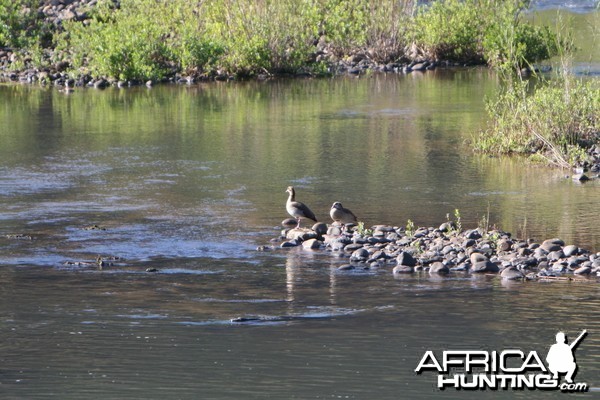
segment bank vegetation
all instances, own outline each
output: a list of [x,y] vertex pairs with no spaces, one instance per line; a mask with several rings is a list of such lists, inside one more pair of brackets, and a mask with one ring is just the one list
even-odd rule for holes
[[530,5],[528,0],[439,0],[420,6],[416,0],[385,0],[374,2],[367,0],[126,0],[0,0],[0,47],[14,50],[10,68],[46,67],[58,64],[72,76],[87,74],[122,80],[168,79],[178,74],[207,77],[226,74],[230,76],[254,76],[262,74],[300,73],[319,74],[331,73],[340,61],[368,59],[372,64],[407,63],[423,60],[464,64],[487,64],[495,68],[508,63],[524,66],[556,55],[556,38],[547,27],[535,26],[522,18],[521,13]]

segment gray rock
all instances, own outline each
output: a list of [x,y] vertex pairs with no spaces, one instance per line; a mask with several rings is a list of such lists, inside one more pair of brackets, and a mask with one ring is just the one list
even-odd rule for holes
[[488,258],[483,254],[477,252],[473,252],[472,254],[471,252],[470,259],[471,263],[474,264],[478,262],[487,261],[488,261]]
[[400,239],[400,235],[399,234],[395,232],[392,232],[387,234],[386,239],[390,242],[394,242]]
[[398,265],[401,265],[413,267],[416,266],[417,262],[415,258],[409,253],[404,251],[401,251],[398,255],[396,259]]
[[356,250],[355,250],[350,257],[350,261],[362,262],[366,261],[369,257],[369,253],[365,248],[361,248]]
[[336,226],[330,226],[328,229],[326,234],[328,235],[335,236],[340,236],[342,233],[342,231],[340,227]]
[[321,246],[321,242],[316,239],[312,238],[314,239],[305,240],[307,241],[302,242],[302,247],[305,249],[311,249],[309,250],[319,249]]
[[499,271],[499,267],[493,263],[483,254],[475,252],[471,254],[470,259],[472,265],[471,272],[476,273],[494,272],[494,273]]
[[527,256],[533,254],[533,251],[530,249],[526,247],[521,247],[517,249],[517,254],[520,256]]
[[540,247],[544,250],[549,253],[555,251],[561,250],[564,245],[564,241],[560,240],[562,239],[555,238],[554,239],[550,239],[546,240],[542,243]]
[[364,244],[354,243],[350,243],[352,244],[349,244],[344,247],[344,251],[351,253],[355,251],[364,247]]
[[293,218],[287,218],[281,222],[281,225],[285,228],[293,228],[297,226],[297,221]]
[[567,245],[569,246],[565,246],[562,250],[565,256],[568,257],[569,257],[578,253],[579,249],[577,246],[573,245]]
[[590,266],[582,266],[578,268],[573,272],[573,273],[577,275],[588,275],[591,273],[592,269]]
[[485,272],[495,273],[499,271],[499,267],[495,264],[488,260],[489,261],[479,261],[473,264],[472,265],[471,272],[474,273],[487,273]]
[[432,275],[447,275],[449,272],[449,268],[441,262],[435,262],[430,266],[429,270],[429,274]]
[[324,243],[328,246],[334,251],[338,251],[344,249],[345,245],[347,244],[343,239],[342,237],[338,236],[336,236],[324,235]]
[[457,228],[455,223],[453,222],[455,221],[450,221],[441,224],[438,229],[442,232],[449,232],[456,229]]
[[317,238],[317,233],[312,230],[305,228],[296,228],[289,230],[286,235],[286,238],[292,240],[296,240],[305,241],[310,239]]
[[327,233],[328,229],[327,224],[318,222],[312,226],[312,230],[317,233],[317,235],[321,236]]
[[551,266],[550,271],[556,273],[562,273],[566,271],[566,265],[561,262],[556,262]]
[[513,266],[511,266],[502,270],[500,274],[501,278],[507,280],[519,280],[524,278],[525,276],[519,269]]
[[412,273],[414,272],[414,268],[412,266],[402,265],[398,265],[393,268],[393,274],[397,274]]
[[371,228],[375,231],[385,232],[386,233],[395,232],[394,228],[392,226],[386,225],[376,225]]
[[377,250],[371,254],[368,260],[370,262],[376,261],[378,260],[387,258],[387,256],[384,251],[380,250]]
[[502,240],[498,243],[497,248],[498,251],[506,252],[512,249],[513,243],[511,240]]
[[571,256],[566,260],[567,264],[567,266],[571,269],[575,269],[587,261],[588,262],[589,262],[586,257]]
[[482,237],[481,233],[476,229],[475,229],[465,232],[465,235],[466,239],[470,239],[475,240],[481,239]]
[[548,260],[552,261],[556,261],[564,257],[565,256],[561,249],[556,251],[553,251],[548,254]]
[[475,239],[468,239],[464,241],[463,245],[462,245],[464,249],[470,248],[476,245],[477,243]]
[[280,247],[282,248],[286,248],[299,246],[301,242],[297,240],[293,239],[293,240],[286,241],[282,243],[281,243]]
[[441,254],[446,256],[450,253],[454,251],[454,247],[451,245],[445,245],[441,250]]
[[460,272],[465,272],[469,270],[469,268],[467,264],[465,263],[461,263],[454,267],[450,268],[451,271]]
[[337,268],[338,270],[343,271],[352,270],[356,268],[353,265],[349,264],[345,264]]

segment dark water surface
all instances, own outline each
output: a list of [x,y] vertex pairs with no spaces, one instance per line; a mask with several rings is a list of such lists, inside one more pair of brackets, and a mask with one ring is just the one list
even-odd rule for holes
[[[191,86],[76,91],[70,94],[22,86],[0,86],[0,398],[205,399],[380,399],[448,397],[519,398],[564,397],[561,393],[536,391],[438,392],[433,373],[413,373],[424,351],[520,348],[545,355],[557,331],[564,330],[571,340],[584,328],[590,333],[577,349],[578,380],[600,387],[600,323],[597,317],[599,285],[595,278],[583,282],[503,283],[496,277],[453,276],[442,280],[419,274],[395,280],[390,269],[337,272],[344,260],[298,249],[260,253],[254,249],[278,234],[278,223],[285,218],[286,186],[296,185],[299,197],[325,221],[332,201],[341,201],[367,223],[438,225],[458,207],[465,227],[474,227],[489,210],[491,222],[516,234],[540,240],[555,237],[600,252],[600,182],[577,184],[563,177],[569,172],[536,167],[519,161],[473,155],[463,142],[484,125],[483,98],[496,90],[497,80],[487,69],[475,69],[395,76],[218,84]],[[97,256],[119,258],[100,271],[93,263]]]

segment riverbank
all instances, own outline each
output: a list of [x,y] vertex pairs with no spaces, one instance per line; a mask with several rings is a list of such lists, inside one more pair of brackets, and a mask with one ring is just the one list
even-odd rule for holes
[[460,219],[444,222],[438,227],[414,227],[410,221],[406,227],[376,225],[366,230],[362,224],[346,229],[336,224],[317,223],[311,228],[290,228],[291,220],[283,221],[284,229],[279,237],[271,241],[279,245],[258,247],[259,251],[291,248],[300,246],[307,251],[322,252],[347,261],[337,269],[345,271],[389,268],[394,275],[401,276],[405,274],[424,273],[434,276],[446,277],[485,274],[496,274],[504,280],[547,280],[600,279],[600,253],[592,253],[573,244],[567,244],[559,238],[548,239],[541,242],[513,237],[511,233],[481,227],[462,230]]
[[[88,85],[94,80],[104,80],[103,84],[128,85],[152,82],[187,82],[287,75],[331,75],[341,73],[359,74],[366,70],[400,71],[423,70],[441,65],[475,65],[525,67],[556,54],[560,43],[547,27],[534,26],[520,17],[528,2],[518,5],[478,0],[449,0],[423,5],[413,0],[394,1],[387,0],[374,7],[367,1],[340,2],[336,0],[317,1],[243,2],[216,0],[194,4],[181,0],[163,3],[146,0],[127,1],[101,0],[46,0],[39,4],[31,0],[8,1],[1,17],[9,22],[0,30],[0,68],[5,79],[33,83],[65,85]],[[506,40],[506,31],[513,31],[512,39]],[[513,47],[521,49],[516,53],[511,52]]]

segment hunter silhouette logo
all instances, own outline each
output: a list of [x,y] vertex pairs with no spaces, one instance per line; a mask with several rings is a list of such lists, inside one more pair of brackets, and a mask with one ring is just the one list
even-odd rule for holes
[[573,377],[577,369],[577,367],[573,353],[575,349],[581,341],[587,334],[587,330],[583,330],[576,340],[569,345],[565,335],[562,331],[556,334],[556,342],[550,349],[546,358],[549,369],[552,372],[554,380],[559,378],[559,373],[566,373],[566,378],[567,383],[573,383]]
[[[417,374],[430,370],[438,372],[437,379],[437,387],[442,390],[453,387],[458,390],[513,389],[527,389],[560,390],[564,392],[583,392],[588,391],[588,384],[581,382],[576,383],[572,380],[577,371],[577,365],[575,361],[574,352],[583,339],[588,334],[585,330],[569,345],[566,336],[563,332],[556,333],[556,343],[551,346],[546,357],[547,366],[542,360],[536,351],[525,352],[518,349],[508,349],[500,351],[470,350],[444,350],[441,358],[437,358],[431,350],[426,351],[415,370]],[[565,382],[561,383],[559,377],[565,373]]]

